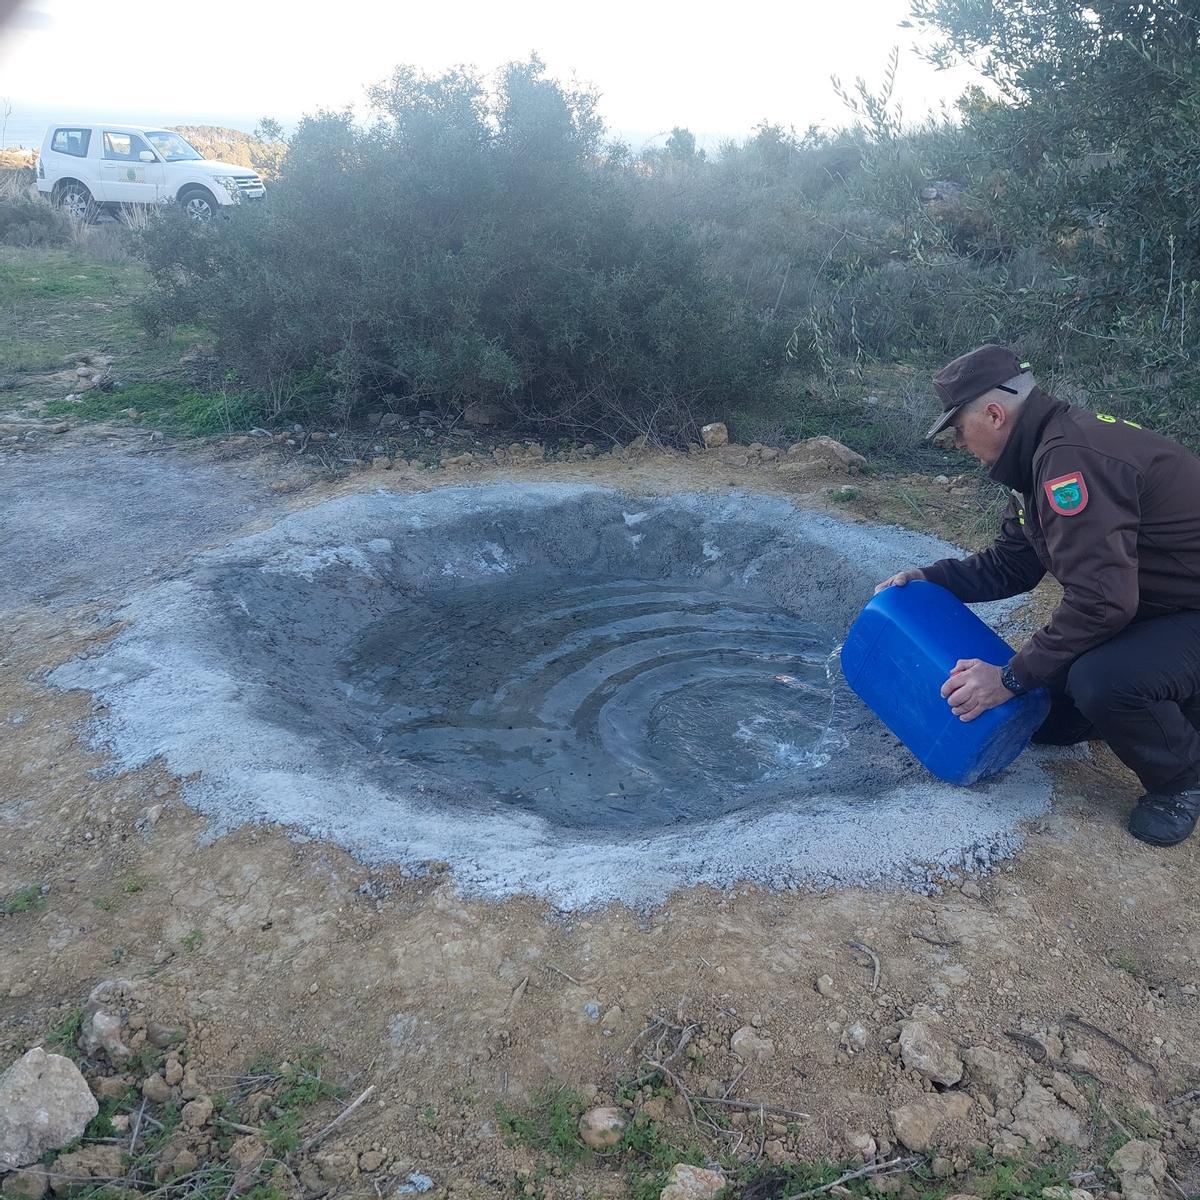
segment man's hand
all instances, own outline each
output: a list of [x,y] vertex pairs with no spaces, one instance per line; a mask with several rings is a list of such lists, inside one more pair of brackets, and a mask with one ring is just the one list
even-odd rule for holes
[[903,586],[909,582],[924,579],[923,572],[919,569],[909,569],[897,573],[879,583],[874,590],[876,594],[890,586]]
[[976,659],[959,660],[953,669],[950,677],[941,688],[941,695],[949,701],[953,713],[963,721],[969,722],[988,710],[998,706],[1014,696],[1003,684],[1001,667]]

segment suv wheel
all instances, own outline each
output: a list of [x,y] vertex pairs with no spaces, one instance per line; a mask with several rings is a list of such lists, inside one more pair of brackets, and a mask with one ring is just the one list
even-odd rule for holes
[[207,221],[217,214],[218,207],[217,202],[212,193],[202,187],[193,187],[184,190],[178,197],[178,201],[184,212],[188,217],[194,220]]
[[52,202],[57,208],[71,218],[85,223],[90,221],[94,215],[93,198],[88,188],[78,181],[70,180],[58,184],[53,191]]

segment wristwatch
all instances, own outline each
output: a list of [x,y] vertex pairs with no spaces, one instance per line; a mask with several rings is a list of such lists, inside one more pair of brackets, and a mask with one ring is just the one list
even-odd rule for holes
[[1006,689],[1016,695],[1022,694],[1027,690],[1017,680],[1013,672],[1011,663],[1002,668],[1001,680]]

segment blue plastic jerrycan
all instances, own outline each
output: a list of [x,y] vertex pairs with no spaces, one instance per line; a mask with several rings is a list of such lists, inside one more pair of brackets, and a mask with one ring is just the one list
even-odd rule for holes
[[1049,711],[1049,697],[1043,688],[1013,698],[966,723],[955,717],[940,691],[957,660],[975,658],[1001,666],[1014,655],[1009,645],[950,592],[929,582],[913,581],[902,587],[892,586],[875,595],[852,624],[841,651],[841,666],[848,684],[932,774],[951,783],[966,785],[1003,770],[1024,750]]

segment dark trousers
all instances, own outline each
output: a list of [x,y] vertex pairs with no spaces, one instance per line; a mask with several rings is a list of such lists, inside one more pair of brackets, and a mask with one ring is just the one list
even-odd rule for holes
[[1052,709],[1032,741],[1045,744],[1065,745],[1093,739],[1106,741],[1119,759],[1137,775],[1148,792],[1172,793],[1200,785],[1200,623],[1200,612],[1186,612],[1143,620],[1130,625],[1109,641],[1080,656],[1070,667],[1062,690],[1052,691]]

